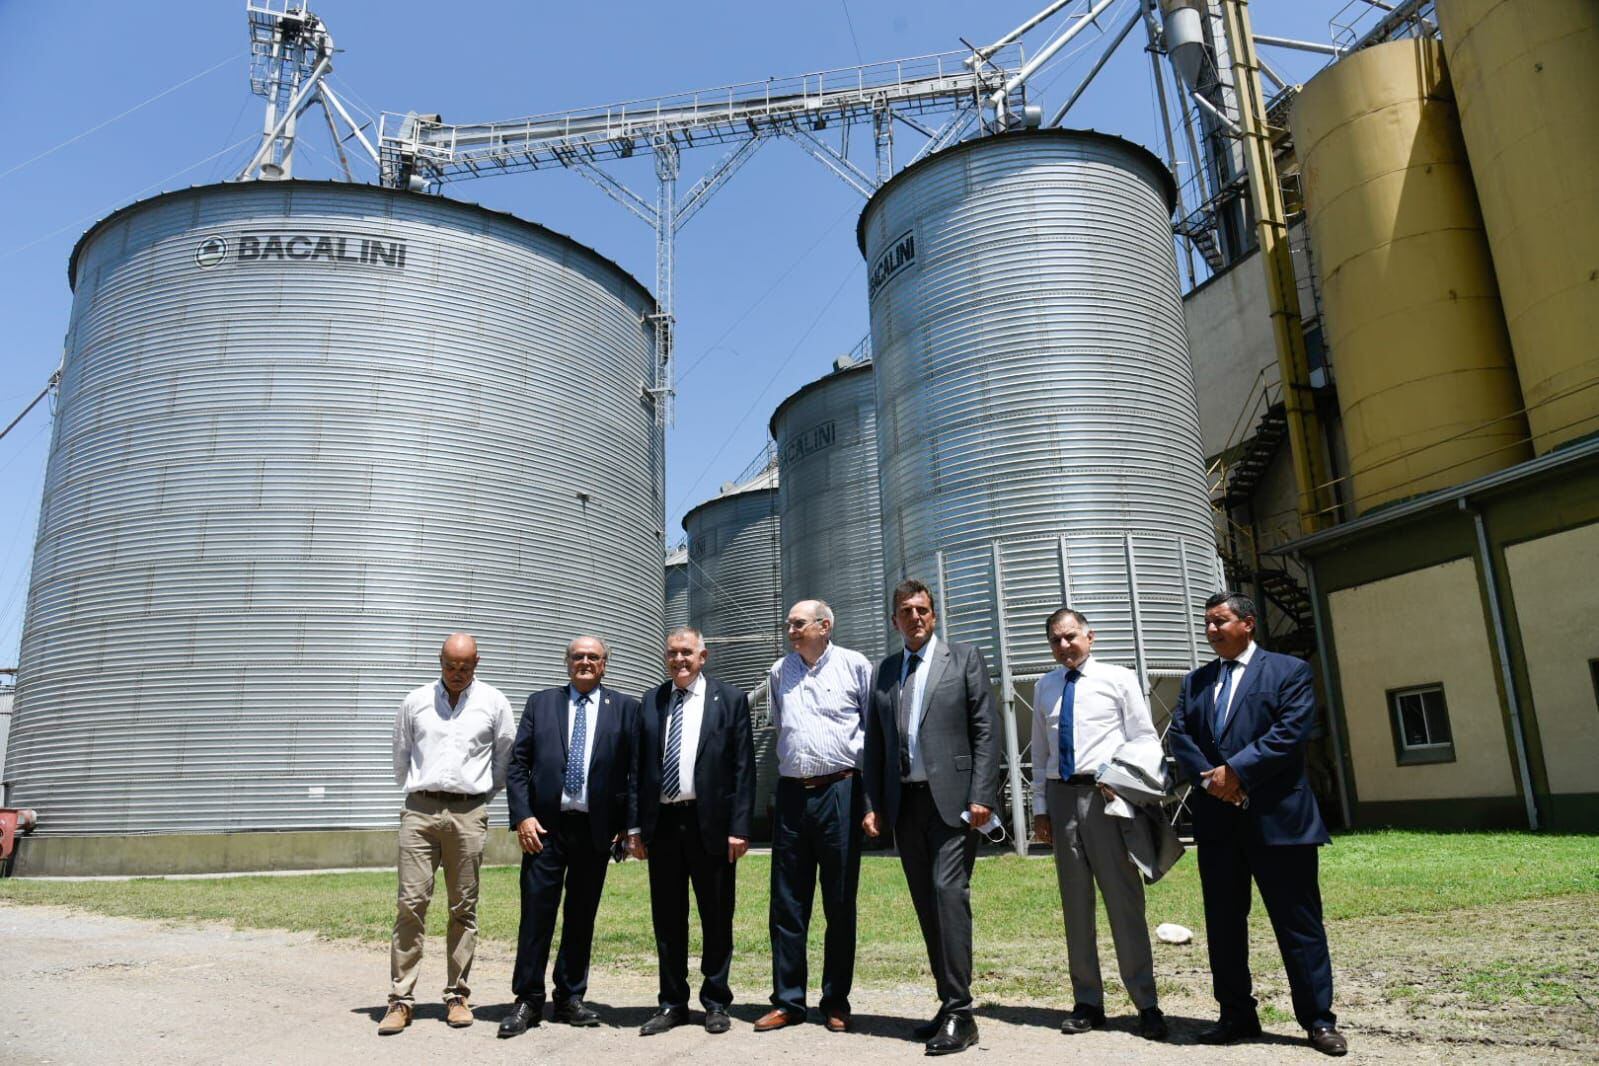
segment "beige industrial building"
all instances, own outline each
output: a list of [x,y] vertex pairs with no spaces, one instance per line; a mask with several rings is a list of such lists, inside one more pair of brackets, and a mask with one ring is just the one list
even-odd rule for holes
[[1599,42],[1599,9],[1576,0],[1524,5],[1438,0],[1442,37],[1392,41],[1348,55],[1301,89],[1292,107],[1291,133],[1276,142],[1294,224],[1291,235],[1319,426],[1327,447],[1338,508],[1331,525],[1305,536],[1284,422],[1266,276],[1257,253],[1229,264],[1184,298],[1221,547],[1230,579],[1264,604],[1267,642],[1316,662],[1327,713],[1317,786],[1346,824],[1457,828],[1526,827],[1589,832],[1599,825],[1599,566],[1599,114],[1599,74],[1588,59]]

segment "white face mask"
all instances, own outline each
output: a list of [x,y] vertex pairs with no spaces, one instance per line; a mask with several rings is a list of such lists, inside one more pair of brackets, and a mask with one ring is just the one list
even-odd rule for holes
[[[977,827],[977,831],[983,834],[993,843],[1003,843],[1007,838],[1007,832],[997,812],[992,812],[987,822]],[[971,823],[971,814],[969,810],[962,810],[961,815],[962,822]]]

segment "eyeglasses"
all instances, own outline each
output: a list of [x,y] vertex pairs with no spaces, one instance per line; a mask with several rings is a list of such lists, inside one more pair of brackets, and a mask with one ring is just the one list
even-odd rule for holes
[[603,661],[604,657],[601,653],[575,652],[568,655],[569,661]]
[[802,629],[819,620],[820,619],[804,619],[790,618],[785,621],[788,629]]

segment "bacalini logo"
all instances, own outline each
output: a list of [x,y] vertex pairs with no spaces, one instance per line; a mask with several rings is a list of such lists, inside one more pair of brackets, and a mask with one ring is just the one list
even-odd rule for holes
[[195,260],[197,266],[207,269],[217,266],[226,259],[228,251],[228,243],[226,239],[218,235],[211,235],[202,239],[196,251]]

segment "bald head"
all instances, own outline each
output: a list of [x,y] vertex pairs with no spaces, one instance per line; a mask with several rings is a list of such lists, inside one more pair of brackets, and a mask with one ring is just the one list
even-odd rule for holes
[[445,641],[440,652],[441,681],[453,704],[465,689],[472,684],[479,659],[476,640],[472,635],[462,632],[451,633]]
[[608,659],[608,647],[601,638],[590,634],[572,639],[567,648],[566,657],[569,679],[576,690],[586,694],[598,686],[603,678]]
[[826,650],[828,644],[833,623],[833,613],[825,602],[818,600],[801,600],[789,609],[786,622],[788,638],[792,647],[809,664],[814,664]]

